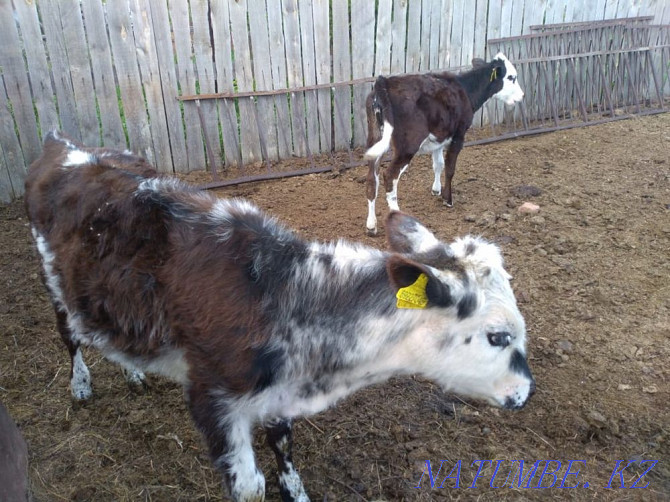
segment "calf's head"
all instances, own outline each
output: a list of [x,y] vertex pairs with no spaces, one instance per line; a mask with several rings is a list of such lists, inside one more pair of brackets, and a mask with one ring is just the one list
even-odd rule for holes
[[398,212],[392,212],[386,227],[390,248],[397,253],[390,259],[388,267],[391,279],[399,290],[413,286],[421,276],[425,282],[426,335],[406,350],[416,351],[416,359],[421,361],[421,373],[438,383],[447,391],[483,400],[495,406],[516,409],[523,407],[535,389],[535,383],[526,360],[526,339],[525,322],[518,308],[510,283],[510,276],[503,267],[503,260],[498,247],[477,237],[468,236],[457,240],[449,245],[441,242],[415,219]]
[[[519,102],[523,99],[524,93],[518,82],[517,70],[501,51],[499,52],[489,64],[493,65],[491,76],[491,83],[494,87],[492,96],[509,106]],[[487,64],[480,59],[476,59],[472,61],[474,67]]]

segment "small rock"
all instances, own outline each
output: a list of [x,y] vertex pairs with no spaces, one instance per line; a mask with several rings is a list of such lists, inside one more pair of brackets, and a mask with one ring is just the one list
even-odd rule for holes
[[485,435],[489,435],[491,433],[491,429],[488,427],[483,427],[482,430],[482,434]]
[[482,214],[477,222],[478,226],[488,227],[494,225],[496,220],[496,218],[495,214],[491,211],[487,211]]
[[476,217],[473,215],[469,215],[471,214],[464,216],[464,221],[469,222],[474,222],[476,221]]
[[561,340],[557,342],[557,346],[564,352],[567,353],[571,353],[573,349],[573,343],[567,340]]
[[502,213],[500,216],[501,219],[505,221],[509,221],[512,219],[512,215],[508,213]]
[[587,415],[587,419],[590,424],[595,426],[599,428],[603,428],[607,423],[606,419],[599,411],[591,410]]
[[534,204],[529,202],[525,202],[520,206],[517,208],[518,212],[524,214],[533,214],[539,212],[540,208],[539,205]]
[[654,394],[658,392],[656,385],[652,384],[648,386],[646,386],[642,388],[643,392],[647,393]]
[[536,186],[530,185],[520,185],[512,190],[512,194],[516,196],[521,198],[534,197],[538,196],[542,194],[542,190]]
[[632,387],[631,385],[625,384],[619,384],[617,388],[618,388],[619,392],[620,391],[630,390]]
[[543,225],[545,222],[545,218],[539,215],[534,215],[536,216],[533,216],[528,220],[532,223],[536,225]]

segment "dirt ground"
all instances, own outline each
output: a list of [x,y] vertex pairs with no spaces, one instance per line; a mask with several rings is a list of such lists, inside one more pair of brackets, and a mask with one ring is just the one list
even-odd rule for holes
[[[528,331],[529,362],[537,381],[537,392],[525,409],[514,413],[450,396],[422,378],[401,378],[361,391],[331,410],[295,423],[295,460],[312,500],[565,500],[669,500],[670,488],[670,113],[464,149],[455,176],[455,208],[447,209],[429,193],[432,179],[429,156],[417,157],[399,185],[400,207],[421,220],[444,240],[471,232],[500,243]],[[69,358],[56,332],[53,313],[42,285],[22,201],[0,208],[0,397],[22,430],[30,449],[30,474],[35,501],[167,501],[226,500],[201,440],[192,425],[178,386],[154,376],[145,395],[129,392],[119,370],[92,351],[86,353],[94,380],[95,398],[84,406],[73,406],[68,389]],[[376,247],[385,247],[384,237],[366,237],[365,167],[347,171],[250,184],[219,190],[221,196],[245,196],[308,238],[357,240]],[[259,430],[256,441],[260,466],[266,475],[268,500],[279,499],[274,463]],[[538,470],[529,485],[518,482],[517,459],[525,460],[524,473],[539,460]],[[498,476],[491,480],[496,462],[484,465],[475,487],[470,489],[479,460],[500,460]],[[555,479],[548,473],[537,488],[542,470],[550,459],[561,462]],[[516,207],[528,200],[541,207],[537,215],[520,215]],[[621,475],[613,474],[619,460],[636,460]],[[377,205],[382,227],[387,205],[382,197]],[[429,459],[436,479],[432,489],[425,468]],[[651,470],[635,485],[636,478],[651,466]]]

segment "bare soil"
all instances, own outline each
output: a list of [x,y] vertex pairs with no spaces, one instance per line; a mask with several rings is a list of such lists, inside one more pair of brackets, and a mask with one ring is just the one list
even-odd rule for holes
[[[417,157],[399,185],[400,207],[421,220],[444,240],[471,232],[500,243],[528,329],[529,359],[539,389],[526,408],[514,413],[448,395],[421,378],[400,378],[359,392],[330,410],[295,423],[295,460],[312,500],[563,500],[670,500],[670,168],[670,113],[464,149],[455,176],[455,207],[449,210],[430,194],[432,175],[429,156]],[[145,395],[128,390],[119,369],[90,350],[86,355],[94,378],[95,397],[83,407],[72,404],[68,387],[69,359],[56,331],[54,315],[39,276],[39,267],[22,203],[0,206],[0,397],[20,427],[30,448],[30,476],[35,500],[154,501],[227,500],[201,440],[192,425],[178,386],[154,376]],[[220,196],[245,196],[310,239],[349,239],[384,248],[385,238],[365,236],[365,167],[350,170],[219,189]],[[537,489],[544,462],[527,488],[511,474],[502,488],[514,459],[531,463],[552,459],[562,462],[553,488]],[[257,432],[258,461],[267,478],[268,500],[278,499],[274,462]],[[492,483],[493,468],[487,464],[473,489],[474,460],[504,460]],[[433,488],[423,472],[429,459],[436,475],[441,460],[446,460]],[[541,206],[537,215],[520,215],[516,208],[526,200]],[[618,460],[637,460],[607,487]],[[294,169],[306,166],[306,159],[296,159],[280,167]],[[636,477],[654,464],[642,460],[660,460],[632,490]],[[383,196],[377,205],[382,231],[386,205]],[[208,174],[196,173],[187,178],[210,181]],[[552,486],[553,477],[546,474],[540,486]],[[563,483],[571,459],[573,473]]]

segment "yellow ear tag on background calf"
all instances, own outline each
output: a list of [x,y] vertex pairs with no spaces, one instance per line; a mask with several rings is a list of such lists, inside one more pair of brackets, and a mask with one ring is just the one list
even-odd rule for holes
[[426,293],[426,286],[429,278],[423,273],[421,273],[415,282],[409,286],[399,289],[396,295],[398,308],[413,309],[422,309],[426,308],[428,301]]

